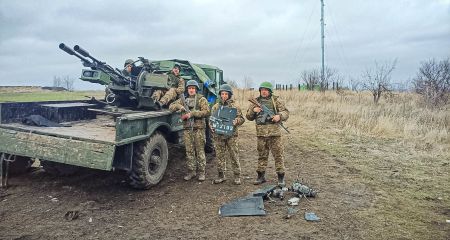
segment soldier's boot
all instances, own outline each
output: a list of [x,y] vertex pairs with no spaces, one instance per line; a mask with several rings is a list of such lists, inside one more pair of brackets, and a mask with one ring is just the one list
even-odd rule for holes
[[198,177],[198,181],[202,181],[200,182],[205,181],[206,177],[205,176],[205,172],[200,172]]
[[190,180],[194,177],[196,176],[196,175],[195,171],[189,171],[189,172],[184,178],[185,181],[189,181]]
[[254,185],[259,185],[266,182],[265,175],[265,171],[257,171],[258,176],[255,182],[254,181]]
[[285,178],[284,180],[285,176],[285,173],[277,173],[278,177],[278,186],[283,187],[285,187]]
[[219,172],[218,174],[218,178],[217,178],[213,180],[213,184],[219,184],[225,182],[226,180],[225,176],[223,172]]

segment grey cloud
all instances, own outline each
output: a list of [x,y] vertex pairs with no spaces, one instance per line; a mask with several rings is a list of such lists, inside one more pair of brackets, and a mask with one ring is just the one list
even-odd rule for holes
[[[250,76],[257,82],[267,80],[287,83],[296,80],[302,70],[320,67],[320,6],[318,1],[202,1],[198,0],[190,1],[72,1],[10,1],[0,0],[0,85],[50,85],[54,75],[78,77],[82,67],[77,59],[59,50],[58,43],[64,42],[71,46],[78,44],[111,65],[120,67],[125,59],[143,56],[152,59],[180,58],[220,66],[225,72],[225,77],[239,81],[245,76]],[[450,35],[450,4],[443,1],[412,0],[392,1],[366,1],[345,0],[341,1],[325,1],[326,25],[326,55],[327,65],[337,68],[345,75],[359,76],[361,72],[376,61],[399,59],[398,69],[394,73],[397,79],[405,79],[415,73],[419,62],[432,57],[441,58],[449,55],[450,47],[447,43]],[[79,82],[77,87],[93,86]],[[24,69],[16,69],[17,64],[28,67]]]

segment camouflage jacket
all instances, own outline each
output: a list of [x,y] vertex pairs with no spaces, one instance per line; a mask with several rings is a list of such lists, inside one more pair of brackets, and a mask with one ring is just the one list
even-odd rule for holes
[[[205,118],[206,118],[210,115],[210,111],[208,103],[205,97],[200,94],[195,94],[197,95],[187,97],[186,100],[187,104],[191,113],[191,118],[195,118],[194,119],[193,129],[204,129],[206,126]],[[173,112],[180,110],[184,105],[181,98],[176,100],[176,101],[169,105],[169,110]],[[188,119],[183,121],[184,130],[190,128]],[[181,113],[185,114],[186,112]]]
[[[219,108],[221,106],[226,106],[232,108],[236,108],[237,110],[237,114],[235,119],[237,122],[234,129],[233,137],[237,137],[238,135],[238,127],[242,125],[245,121],[241,109],[238,105],[233,99],[229,99],[228,101],[222,102],[221,100],[212,107],[211,110],[212,113],[216,112]],[[213,134],[218,138],[228,138],[221,135],[215,134]]]
[[123,75],[127,77],[131,76],[130,75],[130,73],[125,69],[123,69],[122,72]]
[[[275,114],[280,115],[280,121],[286,121],[289,117],[289,112],[284,103],[280,101],[278,96],[271,95],[273,96],[271,98],[267,98],[259,97],[255,99],[261,104],[265,105],[275,113]],[[269,121],[264,124],[256,124],[256,132],[257,136],[264,137],[277,136],[281,136],[281,132],[279,124]],[[250,121],[256,120],[257,114],[252,110],[257,106],[251,103],[248,109],[246,114],[246,118]]]
[[184,93],[185,89],[185,83],[184,79],[179,76],[175,76],[172,72],[169,72],[168,75],[168,84],[169,88],[176,88],[176,92],[178,95],[182,93]]

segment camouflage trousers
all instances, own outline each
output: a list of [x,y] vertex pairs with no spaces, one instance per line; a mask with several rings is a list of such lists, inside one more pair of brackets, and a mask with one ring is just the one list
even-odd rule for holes
[[183,139],[185,144],[186,152],[186,162],[188,170],[192,171],[205,172],[206,160],[204,148],[205,140],[205,129],[197,129],[191,130],[186,128],[183,132]]
[[231,159],[231,164],[233,171],[235,177],[240,177],[241,171],[239,158],[238,154],[238,150],[237,137],[231,137],[226,139],[218,137],[214,138],[215,145],[217,164],[217,168],[218,172],[226,172],[226,163],[227,159]]
[[171,101],[175,100],[177,97],[176,89],[175,88],[171,88],[167,90],[155,90],[152,95],[151,97],[154,101],[158,101],[165,105],[166,105]]
[[275,161],[275,167],[277,173],[284,173],[285,169],[284,162],[284,152],[282,143],[281,136],[274,136],[270,137],[257,137],[258,164],[257,171],[260,172],[265,171],[268,164],[269,151],[271,151]]

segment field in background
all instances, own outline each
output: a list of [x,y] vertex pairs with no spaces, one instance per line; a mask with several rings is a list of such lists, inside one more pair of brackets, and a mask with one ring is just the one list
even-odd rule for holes
[[[337,127],[349,133],[357,135],[364,135],[381,138],[402,140],[418,151],[432,151],[436,153],[445,153],[450,151],[450,104],[441,109],[430,109],[422,105],[418,95],[410,93],[400,93],[392,95],[387,99],[382,99],[378,105],[374,104],[371,95],[367,92],[345,92],[337,93],[333,91],[328,91],[323,93],[314,91],[297,91],[282,91],[276,92],[286,103],[296,119],[290,119],[288,125],[295,125],[303,119],[315,120],[317,127]],[[257,96],[257,91],[236,90],[235,97],[242,106],[247,107],[248,103],[247,98],[253,95]]]
[[88,99],[86,96],[90,97],[93,96],[98,99],[104,98],[105,92],[103,91],[75,91],[71,92],[67,91],[57,91],[43,90],[38,87],[15,87],[17,88],[9,87],[0,87],[0,102],[18,102],[41,101],[47,101],[70,100],[83,100]]
[[[346,168],[355,175],[350,179],[334,179],[330,182],[350,185],[362,183],[374,193],[372,205],[354,213],[355,221],[362,221],[366,227],[364,239],[448,239],[450,235],[450,224],[444,222],[450,217],[450,105],[440,109],[429,109],[422,105],[419,96],[411,93],[398,93],[382,99],[378,105],[373,104],[372,96],[368,93],[340,92],[278,91],[277,93],[286,104],[292,115],[285,125],[300,132],[304,137],[301,143],[305,148],[317,151],[317,155],[324,152],[333,157],[338,165]],[[245,110],[248,106],[248,96],[258,96],[256,91],[235,90],[235,98]],[[300,140],[294,136],[288,136],[284,151],[290,151],[291,141]],[[317,171],[321,172],[321,163],[317,163]]]

